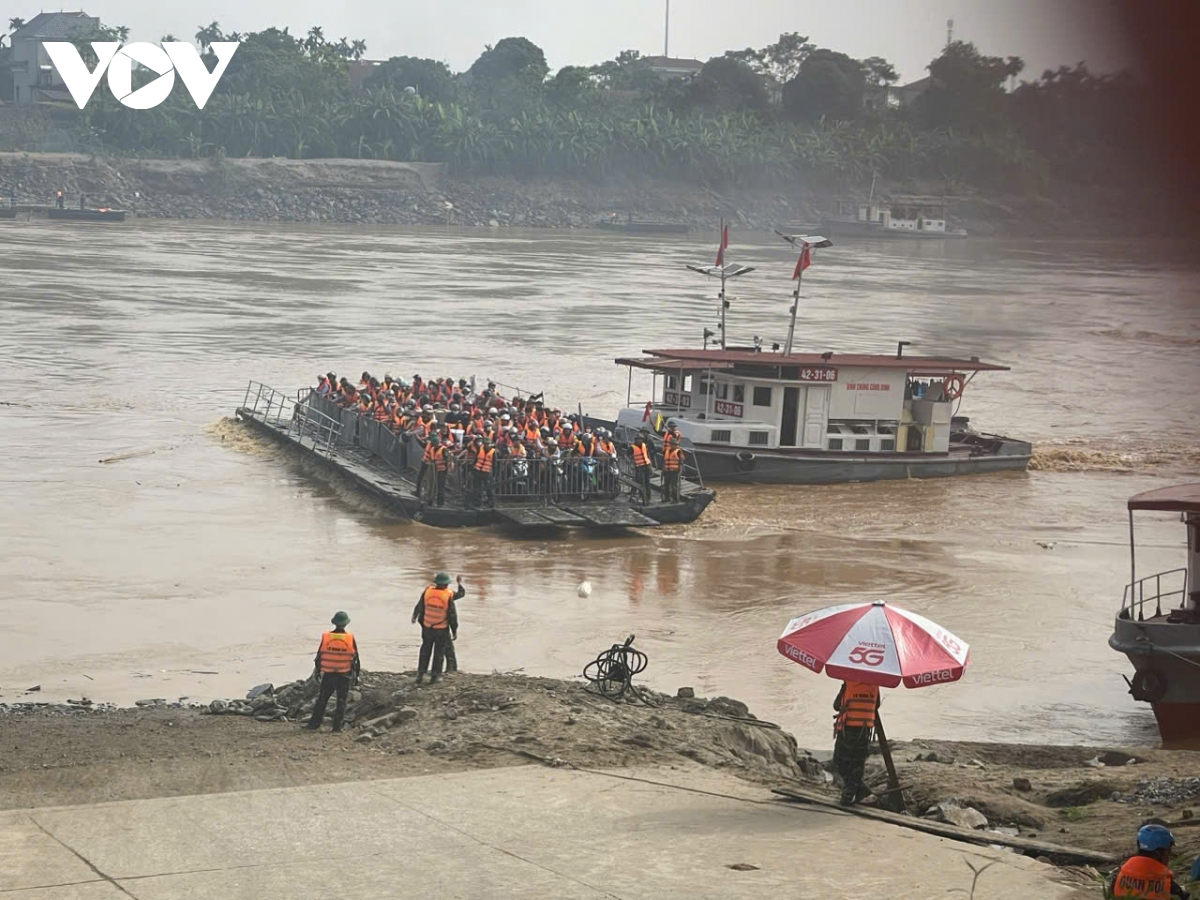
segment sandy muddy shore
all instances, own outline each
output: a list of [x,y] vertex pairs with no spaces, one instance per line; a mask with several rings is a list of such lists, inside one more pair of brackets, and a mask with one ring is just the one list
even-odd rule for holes
[[[763,786],[792,786],[836,796],[823,766],[830,748],[799,748],[788,733],[755,717],[737,700],[650,694],[617,702],[590,692],[584,683],[513,675],[458,674],[434,686],[415,687],[411,674],[365,674],[343,734],[313,733],[298,726],[310,704],[310,688],[300,681],[249,700],[219,701],[211,708],[164,705],[132,709],[9,706],[1,717],[0,810],[363,780],[490,768],[525,763],[593,769],[699,763]],[[911,741],[892,744],[909,811],[922,816],[938,804],[975,812],[983,829],[1122,856],[1128,853],[1135,829],[1150,818],[1173,824],[1180,843],[1178,865],[1184,873],[1199,850],[1200,753],[1144,749]],[[878,754],[868,761],[868,783],[882,787],[886,777]]]

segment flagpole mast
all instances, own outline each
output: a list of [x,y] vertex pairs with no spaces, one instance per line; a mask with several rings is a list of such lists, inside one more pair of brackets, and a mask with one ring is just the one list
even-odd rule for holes
[[802,276],[802,269],[801,273],[797,276],[796,285],[793,296],[793,304],[790,311],[790,318],[789,329],[784,351],[785,356],[790,355],[792,351],[795,327],[797,316],[801,284]]
[[[726,278],[723,255],[722,254],[721,283],[719,298],[720,302],[720,329],[721,349],[726,350],[726,298],[725,294],[726,284]],[[720,243],[723,252],[724,246],[724,233],[723,216],[720,220]]]

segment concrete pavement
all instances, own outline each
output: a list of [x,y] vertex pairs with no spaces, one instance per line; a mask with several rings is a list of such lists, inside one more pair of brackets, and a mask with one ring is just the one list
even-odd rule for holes
[[[1056,881],[1053,868],[1007,853],[973,847],[833,811],[780,804],[765,791],[707,769],[636,770],[605,774],[525,766],[448,775],[122,802],[0,813],[0,899],[5,900],[292,900],[303,898],[382,900],[521,897],[531,900],[669,900],[673,898],[728,900],[769,897],[913,900],[945,896],[949,888],[970,888],[971,874],[964,862],[996,862],[980,879],[974,900],[1071,900],[1082,895]],[[758,867],[744,872],[730,868],[738,863]]]

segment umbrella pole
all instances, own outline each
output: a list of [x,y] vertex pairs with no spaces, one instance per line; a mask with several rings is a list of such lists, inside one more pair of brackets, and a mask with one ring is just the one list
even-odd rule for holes
[[876,710],[875,732],[879,740],[880,748],[888,776],[889,789],[888,793],[894,795],[900,793],[900,785],[883,725],[878,710]]

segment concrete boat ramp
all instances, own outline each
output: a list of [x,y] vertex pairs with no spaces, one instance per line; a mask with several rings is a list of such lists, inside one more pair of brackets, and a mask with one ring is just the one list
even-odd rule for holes
[[771,799],[768,791],[711,771],[687,768],[595,772],[525,766],[397,779],[0,812],[0,895],[6,900],[232,900],[519,898],[534,900],[629,900],[786,898],[924,900],[971,887],[972,874],[965,862],[994,864],[979,878],[974,900],[1029,898],[1065,900],[1094,896],[1064,882],[1054,868],[1014,854],[975,847],[822,808],[791,806]]

